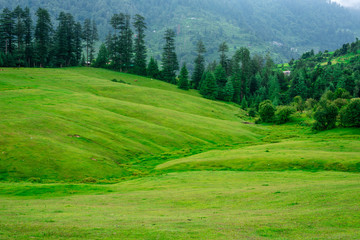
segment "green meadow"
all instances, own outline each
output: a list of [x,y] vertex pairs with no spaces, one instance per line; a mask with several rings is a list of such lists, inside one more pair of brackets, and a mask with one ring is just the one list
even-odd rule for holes
[[304,114],[284,125],[256,125],[238,105],[204,99],[195,90],[183,91],[172,85],[152,79],[100,69],[86,68],[40,69],[25,69],[5,68],[0,74],[0,239],[360,239],[360,129],[340,128],[323,132],[311,132],[311,120]]

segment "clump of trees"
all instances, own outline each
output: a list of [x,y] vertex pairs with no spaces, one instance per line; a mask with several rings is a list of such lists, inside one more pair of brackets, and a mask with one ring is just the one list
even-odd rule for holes
[[[9,67],[55,67],[76,66],[84,62],[91,62],[94,58],[95,49],[94,46],[98,39],[96,23],[87,18],[83,24],[75,21],[73,16],[69,13],[61,12],[57,18],[57,26],[54,28],[49,11],[41,7],[35,12],[36,20],[34,26],[28,6],[24,9],[18,6],[12,11],[6,8],[2,12],[0,16],[0,66]],[[86,48],[86,58],[82,58],[82,53]]]

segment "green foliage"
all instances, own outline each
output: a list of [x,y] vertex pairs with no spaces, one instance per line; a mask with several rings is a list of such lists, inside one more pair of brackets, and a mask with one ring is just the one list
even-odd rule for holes
[[94,64],[94,67],[102,68],[106,68],[107,65],[109,60],[108,59],[108,52],[106,47],[105,44],[102,44],[100,47],[98,55]]
[[200,39],[197,44],[197,54],[198,54],[194,62],[195,65],[194,70],[192,77],[192,82],[194,90],[195,89],[199,89],[200,87],[200,83],[205,70],[205,59],[203,55],[206,51],[204,44]]
[[257,114],[255,109],[254,108],[250,108],[248,111],[249,116],[252,117],[256,117],[256,113]]
[[204,81],[201,82],[200,91],[200,93],[203,97],[214,100],[217,96],[218,88],[214,74],[210,72],[207,72]]
[[341,123],[343,126],[352,127],[360,127],[360,99],[353,99],[348,106],[341,110],[340,115]]
[[151,78],[158,79],[160,79],[160,72],[159,70],[157,61],[152,57],[151,56],[147,69],[147,76]]
[[182,68],[181,69],[179,77],[178,86],[180,89],[187,90],[189,89],[189,86],[188,71],[186,67],[186,64],[184,63]]
[[175,32],[171,29],[167,29],[165,33],[164,40],[165,38],[165,44],[163,50],[162,59],[163,69],[162,71],[163,75],[163,79],[167,82],[175,84],[175,80],[176,72],[179,68],[179,66],[176,53],[175,50]]
[[265,123],[268,123],[273,121],[274,119],[275,109],[273,105],[270,100],[266,100],[266,101],[261,102],[259,106],[259,110],[260,120]]
[[144,17],[136,13],[135,17],[133,25],[134,25],[136,34],[134,50],[135,55],[134,58],[134,73],[138,75],[146,76],[146,59],[147,55],[146,53],[147,51],[145,43],[145,31],[147,28]]
[[338,109],[335,104],[329,101],[322,100],[319,104],[319,106],[316,110],[314,116],[315,122],[313,125],[313,129],[318,131],[327,130],[334,128],[336,126],[336,122],[338,113]]
[[275,122],[278,124],[283,124],[289,121],[292,114],[296,112],[295,108],[294,108],[290,106],[279,106],[276,108],[275,117]]
[[228,79],[226,84],[223,90],[223,98],[224,100],[229,102],[233,100],[234,93],[234,89],[233,84],[231,80],[232,79]]
[[305,104],[301,96],[297,96],[293,98],[295,99],[294,100],[293,102],[295,106],[297,111],[303,112],[305,108]]

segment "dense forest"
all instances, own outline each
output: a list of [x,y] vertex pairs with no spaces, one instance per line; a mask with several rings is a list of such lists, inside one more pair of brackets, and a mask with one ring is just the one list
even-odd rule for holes
[[149,28],[145,30],[146,44],[149,54],[159,61],[162,54],[162,39],[168,27],[174,30],[177,38],[176,49],[180,62],[187,62],[191,70],[195,66],[190,63],[195,56],[194,51],[197,41],[201,39],[207,47],[205,57],[210,63],[217,58],[217,47],[225,40],[228,44],[230,53],[234,54],[239,46],[246,46],[252,53],[263,55],[269,52],[276,63],[285,62],[293,58],[297,58],[304,52],[312,49],[316,51],[334,50],[340,47],[343,43],[352,41],[360,34],[360,29],[358,25],[360,13],[351,11],[327,0],[260,0],[256,1],[246,0],[197,0],[191,1],[127,0],[120,1],[110,0],[68,1],[70,0],[57,1],[23,0],[11,1],[0,0],[0,5],[4,8],[15,9],[18,4],[23,7],[29,6],[32,13],[32,18],[35,19],[35,13],[39,7],[47,9],[52,17],[55,24],[61,11],[72,14],[75,20],[82,23],[88,18],[93,19],[98,27],[100,39],[104,40],[109,32],[113,32],[110,20],[113,15],[123,12],[132,16],[139,14],[145,17],[146,23]]

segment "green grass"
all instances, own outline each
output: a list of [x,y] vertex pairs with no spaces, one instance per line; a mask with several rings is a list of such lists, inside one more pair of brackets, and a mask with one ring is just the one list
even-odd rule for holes
[[[221,172],[197,172],[175,173],[129,181],[114,185],[96,186],[97,190],[89,190],[88,194],[63,193],[67,186],[56,184],[54,186],[58,194],[50,191],[48,195],[41,194],[32,196],[30,189],[24,194],[18,194],[19,184],[3,183],[0,194],[7,194],[0,198],[0,239],[181,239],[357,239],[360,234],[359,183],[359,174],[326,172],[311,173],[305,172]],[[36,192],[51,185],[28,184],[21,187],[31,189]],[[82,187],[75,185],[74,189]]]
[[99,69],[83,68],[61,69],[5,69],[0,75],[0,239],[358,239],[360,235],[360,196],[360,129],[338,129],[315,133],[310,130],[311,119],[300,113],[289,123],[280,126],[243,124],[251,120],[237,105],[206,100],[195,91],[183,91],[172,85],[156,80]]
[[[0,75],[0,128],[2,132],[0,136],[0,148],[1,160],[0,164],[1,176],[3,180],[37,177],[42,179],[69,180],[80,180],[89,176],[97,178],[118,178],[136,175],[130,165],[133,160],[143,156],[155,156],[167,152],[174,152],[186,148],[202,149],[216,146],[220,143],[225,144],[233,144],[259,141],[259,135],[253,131],[251,127],[243,125],[239,117],[244,114],[238,107],[228,104],[206,100],[193,91],[183,91],[172,85],[160,81],[99,69],[77,68],[67,69],[6,69]],[[111,82],[112,79],[121,80],[129,84]]]

